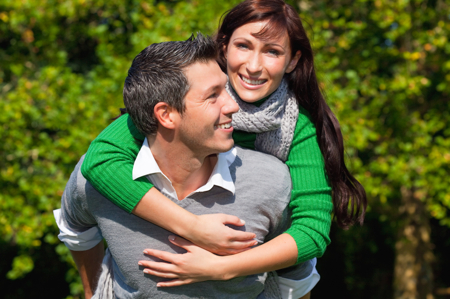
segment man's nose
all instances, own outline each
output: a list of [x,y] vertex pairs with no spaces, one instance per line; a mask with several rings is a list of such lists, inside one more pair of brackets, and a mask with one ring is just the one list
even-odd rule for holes
[[238,105],[231,97],[228,93],[229,92],[224,91],[224,99],[225,103],[223,107],[223,113],[226,115],[230,115],[237,112],[239,110],[239,106]]

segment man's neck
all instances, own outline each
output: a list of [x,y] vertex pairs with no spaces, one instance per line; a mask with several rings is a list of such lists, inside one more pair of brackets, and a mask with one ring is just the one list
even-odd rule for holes
[[196,190],[207,183],[216,164],[218,158],[216,154],[207,156],[197,155],[183,144],[175,144],[164,139],[158,138],[158,136],[148,136],[147,139],[152,153],[159,167],[164,175],[171,181],[179,200],[183,199]]

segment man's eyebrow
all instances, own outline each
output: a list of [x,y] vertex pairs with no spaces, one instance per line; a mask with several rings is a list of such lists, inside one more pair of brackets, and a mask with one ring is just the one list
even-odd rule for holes
[[219,89],[220,88],[220,84],[219,84],[212,86],[205,90],[204,93],[204,94],[209,96],[211,93]]
[[210,87],[202,92],[203,97],[205,97],[205,98],[209,96],[213,93],[223,88],[225,88],[225,86],[220,84],[215,84],[217,85],[214,85]]

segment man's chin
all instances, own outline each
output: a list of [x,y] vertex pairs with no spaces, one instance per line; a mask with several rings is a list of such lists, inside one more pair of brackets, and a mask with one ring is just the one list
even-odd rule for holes
[[234,141],[235,140],[231,139],[228,145],[224,147],[223,151],[220,152],[227,152],[233,148],[234,146]]

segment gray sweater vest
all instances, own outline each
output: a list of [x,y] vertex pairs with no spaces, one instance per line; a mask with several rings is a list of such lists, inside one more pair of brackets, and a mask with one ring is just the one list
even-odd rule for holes
[[[164,279],[144,274],[138,265],[138,261],[151,258],[142,254],[145,247],[177,253],[184,253],[183,249],[172,245],[168,241],[169,232],[120,209],[96,191],[80,172],[82,158],[72,174],[62,197],[61,212],[62,219],[72,230],[81,232],[98,225],[107,243],[113,257],[114,289],[117,298],[266,298],[264,291],[265,273],[232,279],[228,281],[209,281],[171,288],[157,288],[156,283]],[[194,214],[224,213],[237,216],[246,221],[246,225],[235,229],[250,231],[255,233],[260,244],[280,234],[289,227],[289,211],[287,207],[290,199],[291,183],[288,167],[273,156],[237,147],[237,158],[230,167],[230,172],[236,188],[235,195],[217,186],[208,192],[196,193],[181,201],[172,200]],[[301,279],[310,274],[304,268],[299,272],[301,265],[290,271],[285,271],[287,278]]]

